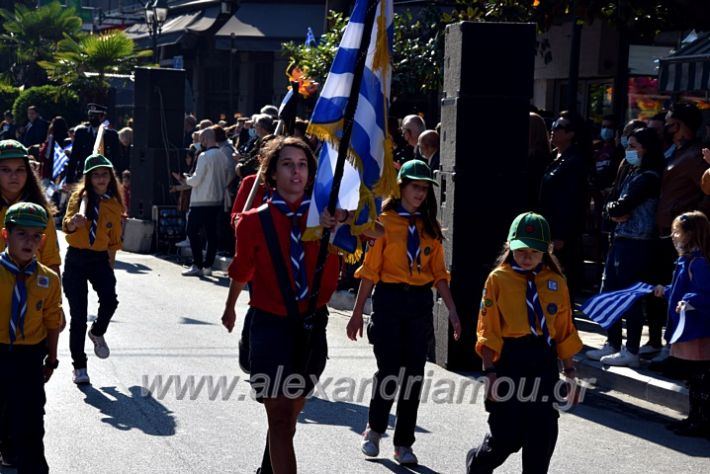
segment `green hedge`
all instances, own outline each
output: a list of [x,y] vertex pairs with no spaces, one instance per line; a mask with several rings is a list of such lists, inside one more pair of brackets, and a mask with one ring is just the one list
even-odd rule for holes
[[12,109],[18,124],[24,124],[26,120],[26,109],[31,105],[35,105],[39,110],[41,115],[45,120],[50,121],[56,116],[60,115],[65,118],[69,127],[80,124],[85,114],[82,113],[79,98],[77,94],[71,91],[50,85],[43,86],[31,87],[21,92],[15,101]]
[[11,110],[15,101],[18,96],[20,92],[17,88],[10,85],[4,84],[0,84],[0,113],[2,113],[6,110]]

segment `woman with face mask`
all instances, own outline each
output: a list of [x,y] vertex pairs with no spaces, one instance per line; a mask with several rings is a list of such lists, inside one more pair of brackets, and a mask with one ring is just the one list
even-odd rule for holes
[[[646,128],[634,130],[629,136],[628,148],[625,152],[625,160],[629,170],[620,186],[619,198],[607,203],[605,209],[607,216],[615,225],[602,279],[600,292],[608,292],[626,288],[640,281],[646,281],[652,269],[653,251],[656,239],[658,235],[655,218],[660,190],[660,178],[664,163],[661,142],[655,130]],[[609,328],[607,342],[601,349],[588,351],[587,356],[591,359],[598,360],[607,365],[639,367],[639,358],[641,331],[643,324],[642,304],[638,302],[626,312],[627,330],[626,346],[622,346],[622,321],[618,321]]]

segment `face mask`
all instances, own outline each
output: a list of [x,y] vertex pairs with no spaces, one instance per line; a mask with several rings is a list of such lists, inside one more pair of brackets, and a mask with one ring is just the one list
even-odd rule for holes
[[629,139],[625,136],[622,136],[620,140],[621,145],[624,149],[628,148]]
[[603,141],[609,141],[613,139],[614,137],[614,133],[613,129],[605,127],[601,129],[601,131],[600,136]]
[[641,158],[639,156],[637,151],[635,150],[626,150],[625,155],[625,159],[631,166],[635,166],[635,167],[639,166],[641,162]]
[[257,136],[257,134],[255,128],[251,127],[248,132],[250,138],[256,138]]

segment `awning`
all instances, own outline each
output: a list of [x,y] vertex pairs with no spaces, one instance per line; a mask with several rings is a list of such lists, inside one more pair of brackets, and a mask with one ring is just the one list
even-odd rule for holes
[[226,50],[235,49],[243,51],[280,51],[282,42],[293,41],[305,41],[309,26],[318,39],[322,33],[325,16],[325,7],[321,4],[291,4],[259,3],[257,4],[242,4],[236,12],[215,35],[216,48]]
[[683,47],[667,57],[660,60],[660,69],[659,92],[705,92],[710,91],[710,32],[700,34],[697,40]]
[[[157,40],[157,46],[166,46],[178,43],[185,34],[194,33],[200,33],[209,29],[215,22],[220,12],[219,6],[207,8],[201,11],[187,13],[170,18],[166,21]],[[136,43],[137,48],[144,49],[152,47],[152,40],[149,35],[148,28],[146,23],[138,23],[131,26],[125,30],[126,34]]]

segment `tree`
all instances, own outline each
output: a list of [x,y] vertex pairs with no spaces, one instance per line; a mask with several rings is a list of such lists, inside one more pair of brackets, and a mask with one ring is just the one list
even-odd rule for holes
[[62,6],[57,0],[46,5],[36,8],[31,8],[19,3],[15,5],[14,11],[0,10],[0,16],[3,32],[0,36],[0,48],[15,56],[10,65],[9,78],[13,84],[31,86],[45,83],[47,79],[44,70],[37,65],[37,61],[51,59],[56,51],[58,43],[65,37],[76,38],[80,33],[82,22],[73,9]]
[[57,52],[52,60],[39,61],[38,64],[47,71],[49,79],[58,82],[70,90],[81,91],[81,96],[87,101],[95,101],[104,102],[109,86],[106,80],[106,74],[126,74],[132,71],[140,58],[149,57],[152,53],[148,50],[136,52],[133,41],[122,31],[112,31],[105,34],[85,36],[78,41],[68,36],[59,43]]

